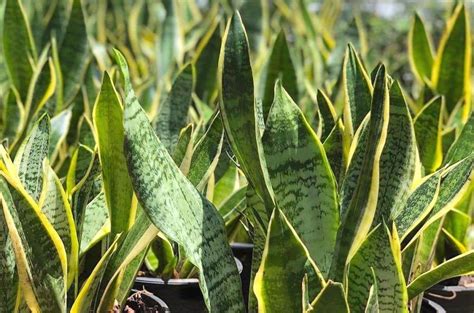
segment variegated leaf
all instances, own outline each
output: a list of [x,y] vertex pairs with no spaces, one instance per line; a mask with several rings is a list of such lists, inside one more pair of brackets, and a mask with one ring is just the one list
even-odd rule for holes
[[274,206],[274,201],[269,178],[265,162],[263,149],[260,139],[260,132],[257,120],[257,111],[254,96],[254,86],[246,33],[240,16],[237,11],[232,17],[228,23],[224,37],[219,64],[220,76],[220,107],[225,129],[233,150],[246,176],[265,203],[268,216]]
[[[258,301],[258,312],[262,313],[269,312],[300,312],[303,310],[302,303],[302,283],[306,272],[305,265],[308,261],[318,274],[319,270],[311,259],[308,251],[281,210],[275,209],[270,219],[266,241],[261,263],[258,271],[256,274],[253,289]],[[320,275],[314,283],[320,285],[315,287],[319,290],[325,286],[324,280]]]
[[352,312],[364,312],[369,298],[370,289],[373,284],[373,271],[377,279],[379,310],[382,312],[404,312],[408,313],[407,303],[408,299],[405,282],[401,267],[401,257],[400,246],[396,232],[391,234],[388,228],[384,225],[378,225],[367,237],[349,263],[347,291],[348,290],[347,298]]
[[419,15],[415,13],[408,37],[408,51],[410,64],[415,75],[421,82],[431,79],[432,68],[434,60],[432,47],[430,38]]
[[83,226],[80,243],[80,255],[82,255],[89,250],[92,246],[98,242],[105,236],[110,232],[110,223],[107,206],[105,198],[105,194],[102,192],[87,204],[85,211]]
[[269,173],[277,205],[285,215],[308,250],[311,256],[323,274],[327,276],[331,263],[339,222],[339,215],[336,183],[322,145],[296,104],[278,81],[275,86],[274,101],[268,116],[266,128],[262,139]]
[[124,113],[125,149],[129,171],[134,189],[138,199],[152,222],[171,239],[183,247],[190,261],[199,269],[200,285],[206,305],[211,312],[244,312],[239,275],[227,241],[223,222],[214,206],[203,197],[181,173],[150,125],[146,113],[142,110],[131,85],[127,65],[123,55],[116,51],[116,60],[120,67],[124,79],[126,96]]
[[[376,77],[369,123],[367,125],[367,141],[359,147],[355,151],[348,169],[342,186],[348,185],[347,189],[352,192],[342,193],[341,224],[338,231],[336,246],[331,267],[330,278],[338,281],[342,279],[347,259],[362,242],[370,229],[377,205],[377,199],[379,188],[379,174],[380,160],[386,140],[389,118],[389,93],[387,83],[387,77],[384,66],[381,66]],[[348,201],[344,202],[345,197]],[[346,202],[347,206],[343,207]]]
[[41,192],[43,179],[42,172],[43,160],[48,156],[50,131],[50,121],[48,115],[43,115],[34,126],[19,148],[15,157],[15,165],[18,170],[18,175],[21,182],[24,186],[27,192],[32,196],[35,201],[38,201]]
[[441,134],[442,128],[443,100],[441,97],[437,97],[425,105],[415,118],[414,123],[415,132],[421,161],[425,169],[429,173],[433,172],[442,164],[442,138]]
[[119,96],[116,91],[110,76],[105,72],[103,77],[102,86],[93,110],[94,123],[97,136],[98,148],[101,166],[105,197],[109,213],[112,236],[128,229],[133,222],[135,213],[131,210],[131,206],[133,191],[127,168],[123,147],[124,138],[123,119],[123,109],[122,109]]
[[453,163],[457,162],[473,153],[474,149],[474,113],[472,113],[463,128],[459,136],[449,149],[446,155],[444,162],[446,164]]
[[170,92],[165,100],[160,106],[158,113],[153,122],[156,133],[169,152],[173,152],[179,138],[180,130],[186,126],[188,113],[192,98],[191,98],[194,87],[194,83],[195,77],[194,68],[192,64],[189,64],[181,70],[173,84]]
[[328,311],[329,309],[334,312],[343,313],[348,313],[350,312],[348,304],[346,298],[343,285],[340,283],[329,281],[325,287],[321,291],[311,304],[311,308],[305,312],[319,313],[323,313]]

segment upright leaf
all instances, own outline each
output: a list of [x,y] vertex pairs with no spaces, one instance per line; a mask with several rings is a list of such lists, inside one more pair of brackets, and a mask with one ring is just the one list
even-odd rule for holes
[[301,111],[278,81],[275,86],[274,101],[268,117],[266,130],[262,139],[269,173],[277,205],[285,215],[308,250],[311,256],[322,272],[326,276],[330,268],[339,222],[339,215],[336,183],[322,145]]
[[[17,273],[15,256],[13,248],[13,243],[8,231],[8,227],[5,220],[3,212],[0,215],[0,294],[2,294],[2,301],[0,304],[0,313],[9,313],[15,311],[15,306],[19,290],[18,285],[18,275]],[[3,178],[0,178],[1,198],[8,198],[8,191],[5,189],[6,185]]]
[[185,127],[187,123],[188,111],[191,103],[194,86],[194,68],[192,64],[189,64],[181,70],[173,84],[172,88],[166,99],[160,106],[158,114],[153,122],[156,133],[169,152],[173,152],[179,137],[181,129]]
[[68,260],[68,287],[72,282],[77,270],[78,250],[78,241],[76,229],[71,207],[61,183],[61,182],[46,160],[43,164],[43,190],[39,202],[39,207],[54,228],[63,243]]
[[[309,261],[313,267],[317,270],[316,265],[312,262],[308,251],[281,210],[275,209],[271,217],[269,224],[266,242],[260,267],[256,275],[253,287],[258,301],[258,312],[301,312],[303,308],[302,305],[302,285],[303,279],[306,273],[305,264]],[[324,280],[320,279],[318,289],[324,287]]]
[[3,51],[8,74],[12,84],[18,92],[22,102],[26,99],[30,81],[33,71],[31,61],[36,60],[36,51],[27,17],[19,0],[8,0],[5,4],[5,10],[3,20]]
[[103,181],[105,196],[110,218],[112,234],[117,234],[128,229],[134,218],[134,213],[131,209],[131,204],[133,191],[130,179],[127,172],[127,164],[125,158],[123,147],[124,138],[123,117],[123,112],[118,94],[115,89],[111,79],[106,71],[103,78],[102,86],[93,110],[94,125],[96,130],[98,145],[98,150],[101,164]]
[[317,94],[317,99],[318,109],[321,117],[322,131],[320,139],[324,142],[324,141],[330,134],[336,124],[337,117],[336,112],[333,105],[331,101],[322,90],[318,89]]
[[354,256],[351,260],[349,266],[347,290],[348,290],[347,298],[352,312],[365,312],[365,308],[369,298],[369,294],[373,279],[373,271],[377,279],[379,308],[380,312],[404,312],[408,313],[407,305],[408,299],[405,282],[401,268],[401,258],[400,247],[397,234],[391,234],[386,225],[379,225],[369,234]]
[[64,39],[59,50],[59,57],[63,83],[63,96],[64,102],[62,106],[66,106],[72,102],[79,90],[85,74],[87,67],[89,55],[89,48],[87,35],[87,31],[85,23],[81,0],[73,0],[73,2],[69,22],[64,35]]
[[344,125],[346,133],[351,137],[352,137],[359,127],[365,117],[371,108],[372,90],[372,85],[369,77],[358,55],[353,46],[349,44],[346,53],[344,60],[343,69],[344,99]]
[[102,192],[93,199],[93,200],[89,202],[85,209],[83,226],[80,243],[80,248],[79,252],[81,256],[110,231],[110,223],[106,201],[105,196],[103,192]]
[[431,42],[428,34],[425,29],[423,22],[418,14],[415,13],[408,37],[408,51],[410,64],[415,75],[422,83],[426,80],[429,81],[431,77],[433,62],[433,54]]
[[59,152],[60,147],[66,138],[70,125],[72,115],[71,110],[65,110],[57,115],[51,119],[51,130],[50,134],[48,156],[50,161],[54,161],[54,160]]
[[323,146],[329,162],[330,162],[331,168],[338,183],[342,183],[341,182],[345,169],[345,161],[343,147],[343,137],[344,129],[341,121],[339,119],[327,137],[324,141]]
[[[383,65],[379,70],[376,77],[369,124],[366,125],[368,140],[355,151],[342,186],[348,190],[342,194],[342,206],[347,202],[347,207],[341,207],[341,224],[338,231],[336,247],[331,268],[330,278],[340,281],[342,278],[347,259],[362,242],[369,231],[376,210],[379,187],[379,173],[380,161],[387,135],[389,112],[389,93],[387,83],[387,76]],[[344,201],[345,196],[348,200]]]
[[260,139],[260,132],[258,126],[256,105],[254,97],[254,86],[246,33],[240,16],[237,11],[232,17],[228,23],[223,41],[219,63],[220,77],[220,105],[224,126],[234,152],[246,176],[264,201],[269,215],[274,205],[274,201],[271,188]]
[[189,171],[187,177],[193,185],[200,189],[206,185],[210,175],[214,172],[221,152],[224,136],[222,123],[219,114],[217,114],[212,121],[207,131],[196,145],[191,159]]
[[43,160],[48,156],[49,148],[50,124],[49,118],[47,115],[43,115],[32,129],[19,148],[15,157],[15,164],[18,169],[18,175],[21,182],[24,186],[27,192],[37,201],[41,193],[43,177],[42,174]]
[[393,211],[403,204],[406,200],[413,181],[418,160],[415,133],[409,110],[398,82],[394,82],[390,89],[390,110],[387,137],[380,161],[380,175],[377,207],[373,224],[376,225],[384,221],[388,221]]
[[266,121],[272,104],[274,99],[274,91],[275,83],[279,78],[282,84],[293,100],[298,101],[298,95],[297,78],[295,70],[288,46],[288,45],[284,31],[282,29],[278,35],[273,46],[269,60],[264,72],[265,78],[264,92],[262,96],[262,103],[264,120]]
[[414,119],[414,127],[421,161],[426,171],[430,173],[436,170],[442,164],[442,135],[441,137],[442,128],[443,100],[441,97],[437,97],[424,106]]
[[449,20],[440,42],[436,58],[433,67],[432,78],[432,82],[438,92],[445,96],[447,113],[451,113],[460,99],[464,96],[466,104],[464,110],[465,117],[470,112],[471,66],[471,50],[472,44],[469,23],[465,6],[461,4],[456,7],[453,14]]
[[444,162],[446,164],[453,163],[457,162],[473,153],[474,149],[474,113],[472,113],[463,128],[459,136],[449,149],[446,155]]
[[200,285],[206,305],[211,312],[244,312],[239,275],[228,244],[222,219],[211,203],[207,201],[181,173],[150,125],[146,114],[141,108],[132,88],[126,62],[123,56],[117,50],[116,58],[121,70],[125,83],[126,100],[124,114],[125,150],[129,172],[136,195],[151,221],[172,240],[181,245],[190,261],[199,269]]

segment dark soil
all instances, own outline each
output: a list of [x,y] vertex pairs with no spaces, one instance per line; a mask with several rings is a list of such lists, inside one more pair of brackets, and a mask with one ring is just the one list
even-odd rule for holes
[[149,306],[144,300],[143,294],[147,291],[139,291],[139,292],[132,294],[126,301],[124,309],[121,311],[118,305],[114,308],[113,313],[120,313],[118,312],[127,313],[162,313],[161,307],[157,305]]

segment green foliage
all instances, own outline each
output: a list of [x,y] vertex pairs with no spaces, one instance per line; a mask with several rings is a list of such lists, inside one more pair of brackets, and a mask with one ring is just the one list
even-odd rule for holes
[[229,244],[233,241],[248,241],[254,244],[248,312],[419,312],[422,293],[442,280],[474,272],[473,245],[467,234],[472,228],[474,116],[472,112],[472,44],[470,4],[458,1],[447,10],[432,7],[419,15],[411,9],[423,9],[419,3],[406,3],[409,13],[375,16],[357,8],[356,2],[338,0],[258,1],[129,1],[60,0],[56,1],[5,0],[0,17],[2,35],[0,61],[0,312],[107,312],[124,305],[139,270],[165,279],[198,278],[205,304],[210,312],[245,312],[241,284]]

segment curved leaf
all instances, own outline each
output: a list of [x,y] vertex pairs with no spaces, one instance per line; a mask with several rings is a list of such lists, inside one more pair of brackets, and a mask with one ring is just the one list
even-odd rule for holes
[[213,205],[204,198],[182,174],[166,150],[165,146],[160,142],[149,122],[145,112],[141,108],[130,83],[127,65],[123,56],[116,50],[116,60],[120,67],[125,83],[125,91],[126,95],[124,115],[125,143],[125,149],[129,172],[136,195],[151,221],[172,240],[182,245],[190,261],[199,269],[200,285],[206,305],[211,312],[244,312],[239,275],[227,241],[223,220]]
[[452,164],[459,161],[473,153],[474,149],[474,113],[472,113],[463,128],[459,136],[456,140],[452,145],[448,151],[445,158],[444,163],[447,164],[451,163]]
[[82,234],[80,242],[80,255],[82,255],[86,252],[96,243],[106,235],[110,232],[110,223],[106,201],[105,194],[102,192],[92,200],[87,206],[85,210]]
[[329,308],[332,312],[344,313],[348,313],[350,312],[348,304],[346,298],[343,286],[341,283],[337,283],[330,281],[327,284],[313,301],[311,304],[311,309],[305,312],[322,313],[327,312]]

